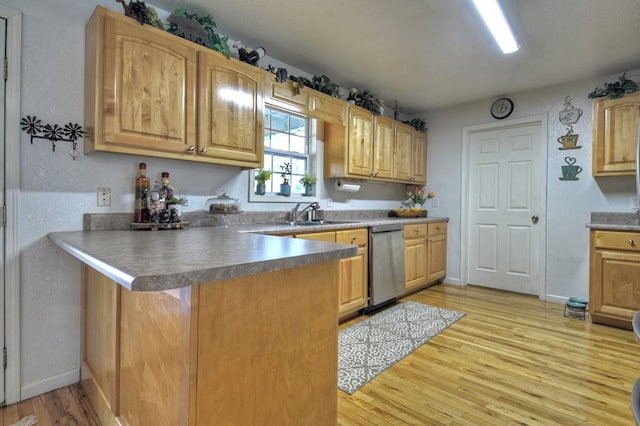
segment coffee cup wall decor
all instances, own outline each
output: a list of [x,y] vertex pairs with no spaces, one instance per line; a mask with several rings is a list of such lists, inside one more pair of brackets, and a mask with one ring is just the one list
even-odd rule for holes
[[578,180],[577,175],[582,172],[582,168],[576,164],[576,159],[572,157],[565,157],[565,161],[566,165],[561,165],[562,173],[562,177],[558,178],[561,180],[570,181]]
[[581,148],[581,146],[577,146],[577,142],[580,135],[573,133],[573,129],[571,125],[567,125],[567,134],[561,136],[557,139],[558,143],[562,144],[562,147],[559,148],[560,150],[579,149]]
[[580,109],[575,107],[571,104],[571,100],[572,100],[570,96],[566,96],[563,110],[560,111],[559,116],[559,120],[563,125],[573,124],[577,122],[584,112]]

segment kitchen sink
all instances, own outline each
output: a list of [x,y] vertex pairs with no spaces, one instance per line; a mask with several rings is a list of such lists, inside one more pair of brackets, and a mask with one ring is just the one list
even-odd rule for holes
[[320,221],[312,221],[290,222],[286,222],[291,226],[307,226],[320,225],[343,224],[358,223],[358,221],[338,220],[322,220]]

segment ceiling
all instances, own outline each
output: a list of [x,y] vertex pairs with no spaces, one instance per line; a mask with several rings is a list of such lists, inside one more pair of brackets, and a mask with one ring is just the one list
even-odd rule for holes
[[[211,14],[218,25],[219,32],[252,48],[263,46],[269,56],[312,74],[325,74],[343,88],[368,89],[392,108],[396,101],[403,114],[413,114],[487,98],[640,68],[640,0],[499,0],[521,47],[517,53],[503,55],[487,30],[470,0],[149,0],[151,4],[167,11],[182,7],[194,12]],[[264,57],[258,65],[265,68],[270,62]],[[640,82],[640,75],[631,76],[632,81]]]

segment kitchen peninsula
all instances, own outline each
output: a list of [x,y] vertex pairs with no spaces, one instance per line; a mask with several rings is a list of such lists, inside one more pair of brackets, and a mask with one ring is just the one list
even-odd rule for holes
[[86,231],[51,233],[49,239],[82,262],[83,295],[82,384],[104,425],[306,424],[335,425],[337,417],[337,288],[339,259],[355,255],[357,246],[237,232],[227,228],[202,227],[173,231]]

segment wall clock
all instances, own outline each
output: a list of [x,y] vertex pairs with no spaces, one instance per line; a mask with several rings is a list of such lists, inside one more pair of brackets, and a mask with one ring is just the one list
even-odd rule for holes
[[491,114],[493,118],[499,119],[503,119],[508,117],[513,112],[514,104],[510,99],[506,98],[500,98],[493,103],[491,107]]

